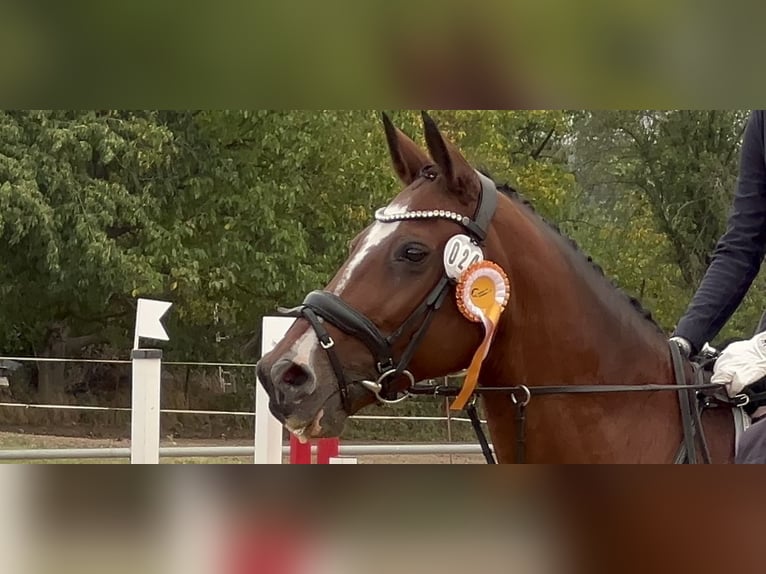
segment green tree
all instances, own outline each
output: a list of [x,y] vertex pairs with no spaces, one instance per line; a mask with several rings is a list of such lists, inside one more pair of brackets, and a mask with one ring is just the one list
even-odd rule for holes
[[576,126],[577,136],[574,168],[582,185],[588,188],[592,200],[605,207],[614,206],[614,201],[625,198],[626,194],[636,194],[650,209],[657,229],[667,240],[671,249],[669,254],[679,269],[684,289],[695,288],[708,265],[708,255],[723,231],[736,180],[739,147],[747,113],[740,111],[692,111],[686,110],[658,111],[631,111],[590,112],[580,115]]
[[[574,130],[569,155],[581,192],[579,212],[566,227],[594,253],[614,279],[647,303],[665,328],[671,330],[683,311],[707,267],[710,255],[724,228],[736,183],[739,149],[747,115],[746,111],[635,110],[626,111],[572,112]],[[749,335],[764,303],[756,286],[722,334],[722,338]]]
[[[345,256],[348,240],[368,223],[373,207],[387,201],[396,192],[377,115],[371,112],[258,111],[224,112],[24,111],[0,113],[0,270],[5,278],[0,287],[1,340],[4,351],[54,356],[80,355],[87,346],[101,341],[119,349],[129,348],[134,300],[139,296],[166,298],[175,304],[170,320],[173,337],[169,352],[188,358],[231,357],[237,344],[258,327],[260,316],[279,305],[299,300],[307,290],[322,286]],[[41,365],[39,381],[40,400],[61,401],[61,365]],[[216,345],[218,333],[229,337],[225,345]]]

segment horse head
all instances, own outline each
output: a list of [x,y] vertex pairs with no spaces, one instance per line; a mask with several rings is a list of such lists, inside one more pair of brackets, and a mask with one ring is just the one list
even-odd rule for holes
[[[270,411],[292,431],[305,439],[339,435],[346,418],[370,404],[393,397],[415,381],[447,375],[466,368],[482,339],[481,325],[468,322],[460,312],[454,296],[454,279],[448,275],[444,265],[463,270],[478,259],[477,244],[485,244],[488,250],[496,239],[490,225],[498,199],[496,187],[489,179],[472,168],[457,148],[442,135],[434,121],[426,113],[422,114],[428,154],[383,115],[383,125],[392,165],[403,187],[389,205],[377,211],[374,221],[351,241],[348,257],[324,290],[310,293],[302,305],[289,312],[298,318],[282,340],[258,364],[257,373],[270,398]],[[445,246],[454,235],[461,235],[463,241],[453,242],[451,254],[445,254]]]

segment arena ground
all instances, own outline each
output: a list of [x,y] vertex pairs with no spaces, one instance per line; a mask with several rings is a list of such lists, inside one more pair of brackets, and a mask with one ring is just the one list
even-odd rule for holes
[[[129,446],[129,440],[86,438],[7,432],[0,432],[0,450],[17,449],[89,448],[104,448],[108,447],[121,448]],[[358,464],[484,464],[482,455],[366,455],[358,457]],[[251,446],[251,442],[237,439],[227,440],[222,439],[216,440],[175,439],[161,441],[162,446]],[[160,460],[165,464],[248,464],[252,461],[246,457],[218,457],[216,458],[169,458]],[[36,464],[47,463],[67,464],[85,463],[116,464],[127,463],[127,460],[93,459],[78,459],[76,460],[54,460],[22,461]],[[8,463],[13,461],[1,461]]]

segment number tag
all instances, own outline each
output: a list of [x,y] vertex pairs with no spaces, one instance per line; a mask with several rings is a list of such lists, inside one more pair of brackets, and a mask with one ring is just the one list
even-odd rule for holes
[[472,242],[470,238],[465,235],[459,234],[450,238],[445,247],[443,261],[446,274],[452,279],[458,280],[462,274],[472,265],[485,259],[481,248]]

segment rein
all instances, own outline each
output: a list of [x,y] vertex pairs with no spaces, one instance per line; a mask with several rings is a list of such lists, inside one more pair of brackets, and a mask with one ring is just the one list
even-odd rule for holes
[[[683,372],[683,359],[676,344],[668,342],[673,363],[675,384],[615,385],[583,385],[535,386],[529,387],[525,385],[496,387],[484,386],[473,389],[474,400],[465,409],[481,446],[487,463],[496,464],[475,408],[475,396],[497,394],[509,395],[516,406],[516,463],[524,464],[526,456],[526,410],[533,397],[551,395],[676,391],[679,395],[684,437],[674,460],[674,464],[697,463],[698,450],[704,463],[711,464],[711,459],[701,420],[701,414],[705,409],[721,406],[732,408],[744,407],[753,399],[745,393],[732,398],[720,393],[722,387],[718,383],[702,383],[703,371],[699,364],[692,362],[695,384],[686,384]],[[455,397],[461,392],[461,386],[420,384],[412,386],[408,391],[411,396]]]

